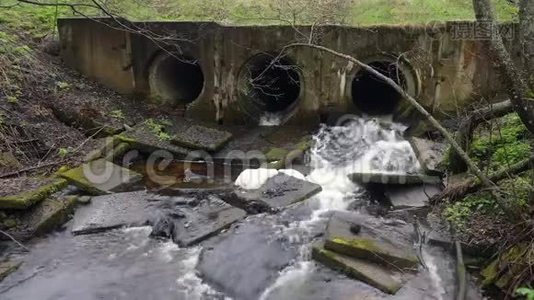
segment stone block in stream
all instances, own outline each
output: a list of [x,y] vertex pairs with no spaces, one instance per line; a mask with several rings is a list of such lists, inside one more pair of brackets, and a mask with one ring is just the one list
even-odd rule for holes
[[330,268],[341,272],[352,278],[366,283],[386,293],[394,294],[402,287],[403,283],[402,274],[377,264],[361,259],[351,257],[333,252],[324,248],[321,242],[313,246],[312,251],[312,258],[317,261]]
[[259,189],[253,190],[240,190],[236,192],[237,198],[242,203],[231,203],[234,205],[246,208],[250,206],[249,203],[255,203],[264,204],[264,206],[273,209],[283,208],[288,206],[305,200],[319,193],[322,189],[320,185],[291,176],[283,173],[280,173],[268,179]]
[[[26,211],[14,211],[5,218],[9,220],[12,226],[6,230],[9,234],[17,239],[24,240],[37,236],[45,234],[55,229],[67,221],[72,213],[77,202],[75,196],[67,196],[63,197],[51,197],[44,200]],[[1,240],[5,237],[0,237]]]
[[107,159],[99,159],[87,163],[74,169],[69,170],[61,174],[61,176],[80,188],[91,194],[100,195],[116,192],[124,191],[133,185],[142,180],[142,175],[129,169],[124,168],[106,160]]
[[185,129],[178,132],[170,139],[175,144],[189,148],[194,149],[199,149],[214,152],[221,149],[232,137],[232,134],[226,131],[216,129],[203,126],[195,125],[191,125]]
[[394,210],[395,209],[420,208],[428,206],[430,198],[440,193],[442,189],[440,185],[432,185],[425,184],[421,185],[416,185],[402,186],[398,185],[390,186],[386,186],[384,192],[385,196],[390,202]]
[[379,184],[393,184],[397,185],[424,184],[440,184],[442,181],[440,177],[436,176],[432,176],[421,174],[405,174],[383,173],[354,173],[349,175],[349,179],[350,179],[354,182],[361,184],[366,184],[370,183]]
[[72,234],[85,234],[94,233],[116,228],[127,226],[140,226],[146,224],[151,210],[151,203],[146,200],[150,197],[144,190],[139,192],[119,193],[95,197],[92,198],[89,204],[79,207],[75,212],[72,230]]
[[258,217],[251,217],[237,226],[233,226],[230,230],[207,242],[204,246],[197,268],[204,282],[224,293],[230,298],[238,300],[259,299],[264,291],[273,284],[280,275],[280,271],[287,267],[297,256],[297,249],[285,244],[283,239],[277,237],[277,229],[267,222],[263,222],[264,218]]
[[375,221],[380,224],[373,224],[367,223],[363,217],[334,214],[330,219],[327,226],[325,237],[325,249],[341,254],[387,266],[393,267],[398,269],[407,270],[415,269],[419,262],[412,245],[412,242],[409,237],[409,232],[406,230],[407,224],[399,224],[399,228],[395,228],[394,222],[388,225],[387,221]]
[[[31,207],[42,201],[52,194],[66,187],[67,185],[67,181],[63,179],[53,178],[34,178],[20,177],[22,178],[7,181],[4,191],[0,191],[0,209],[8,209],[23,210]],[[9,194],[5,191],[15,190],[14,194]]]
[[193,207],[183,207],[179,210],[184,216],[174,222],[173,235],[174,242],[183,247],[187,247],[196,244],[216,235],[236,222],[245,218],[247,214],[244,210],[234,207],[216,197],[212,196],[199,202],[197,206]]
[[0,262],[0,282],[10,274],[17,270],[19,268],[22,263],[22,261],[2,261],[4,262]]

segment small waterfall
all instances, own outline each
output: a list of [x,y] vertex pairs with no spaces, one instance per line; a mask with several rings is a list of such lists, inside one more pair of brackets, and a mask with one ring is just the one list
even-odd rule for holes
[[[285,231],[289,235],[299,232],[311,232],[314,227],[323,226],[327,219],[327,213],[331,211],[343,211],[348,209],[350,203],[361,196],[362,189],[348,178],[349,174],[357,172],[374,172],[403,174],[417,172],[421,168],[410,144],[402,138],[402,125],[391,123],[387,128],[376,119],[355,118],[341,126],[322,126],[319,131],[314,137],[314,146],[311,150],[311,164],[312,170],[306,179],[322,186],[322,191],[308,202],[314,209],[309,219],[292,223]],[[279,278],[263,294],[261,299],[269,299],[269,295],[277,289],[281,289],[285,287],[298,287],[313,271],[313,266],[310,262],[310,243],[306,243],[301,246],[298,261],[281,272]],[[286,289],[285,294],[290,293],[292,289]],[[309,241],[313,239],[310,234]]]

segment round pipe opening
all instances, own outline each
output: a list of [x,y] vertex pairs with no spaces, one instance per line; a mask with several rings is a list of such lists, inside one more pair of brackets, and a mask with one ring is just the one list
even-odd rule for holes
[[276,114],[285,115],[294,108],[299,98],[301,91],[301,82],[300,75],[295,65],[289,58],[266,54],[260,54],[251,58],[242,68],[239,77],[239,87],[240,101],[241,105],[250,116],[254,118],[267,114]]
[[[401,94],[388,84],[366,70],[362,69],[356,73],[352,82],[352,99],[355,106],[363,113],[374,116],[383,115],[388,115],[392,114],[397,110],[403,99]],[[407,84],[407,77],[396,62],[386,61],[374,61],[367,64],[380,73],[390,78],[406,90]]]
[[204,86],[204,76],[200,65],[197,60],[188,57],[171,55],[168,52],[157,57],[152,64],[149,71],[149,81],[151,96],[163,102],[178,104],[186,104],[192,102],[200,96]]

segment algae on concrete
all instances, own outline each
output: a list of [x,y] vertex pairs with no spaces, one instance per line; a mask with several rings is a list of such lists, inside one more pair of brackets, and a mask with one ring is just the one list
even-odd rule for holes
[[142,175],[133,171],[114,164],[104,159],[99,159],[87,163],[74,169],[72,169],[61,174],[61,176],[73,183],[75,185],[89,193],[97,195],[107,194],[111,192],[123,191],[130,186],[138,182],[142,179]]
[[339,254],[323,248],[321,244],[312,246],[312,258],[330,268],[343,272],[348,276],[366,283],[382,291],[390,294],[394,294],[401,288],[403,283],[400,274],[373,263]]
[[24,192],[17,195],[8,196],[0,197],[0,209],[11,209],[22,210],[27,209],[32,206],[40,202],[52,194],[66,187],[67,185],[67,181],[63,179],[55,179],[52,183],[42,186],[33,190]]
[[2,261],[4,262],[0,262],[0,282],[4,279],[10,274],[17,270],[20,266],[22,263],[22,261]]

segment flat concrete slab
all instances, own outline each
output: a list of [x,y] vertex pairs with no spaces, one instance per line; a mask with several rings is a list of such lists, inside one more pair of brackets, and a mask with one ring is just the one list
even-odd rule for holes
[[107,194],[113,192],[119,192],[124,191],[136,183],[142,180],[142,175],[133,171],[114,164],[104,159],[99,159],[87,163],[77,168],[65,172],[60,175],[78,187],[92,194],[99,195]]
[[[8,209],[23,210],[31,207],[42,201],[52,194],[66,187],[67,185],[67,181],[60,178],[31,178],[32,184],[23,185],[27,189],[14,195],[6,195],[0,197],[0,209]],[[28,186],[32,186],[29,189]]]
[[[400,237],[396,240],[392,240],[393,235],[390,232],[388,236],[380,230],[375,229],[363,220],[360,220],[356,217],[352,219],[346,218],[339,215],[333,214],[328,223],[325,235],[325,249],[344,255],[365,260],[386,266],[409,270],[416,268],[419,262],[412,247],[412,244],[406,241],[405,237]],[[359,228],[356,233],[354,229],[354,225]]]
[[[184,147],[171,143],[171,136],[172,132],[176,132],[171,128],[174,127],[162,124],[161,130],[165,130],[159,133],[145,122],[136,125],[130,130],[124,132],[114,137],[118,140],[130,144],[133,149],[137,149],[143,152],[151,153],[155,151],[162,150],[167,151],[175,156],[175,158],[185,158],[191,150]],[[164,135],[160,133],[164,131]]]
[[403,283],[401,274],[381,266],[368,261],[339,254],[325,249],[322,244],[313,245],[312,252],[312,258],[330,268],[341,272],[352,278],[366,283],[386,293],[394,294],[402,287]]
[[443,181],[437,176],[432,176],[421,174],[403,174],[381,173],[354,173],[349,175],[349,179],[350,179],[354,182],[361,184],[373,183],[380,184],[395,184],[397,185],[402,184],[406,185],[411,184],[439,184]]
[[283,208],[288,206],[305,200],[319,193],[322,189],[320,185],[296,178],[283,173],[280,173],[270,178],[257,190],[237,191],[236,192],[237,197],[242,200],[244,206],[248,206],[246,202],[260,202],[273,209]]
[[192,125],[177,133],[172,137],[171,142],[178,145],[193,149],[197,149],[215,152],[219,150],[232,138],[232,134],[229,132],[198,125]]
[[180,210],[184,217],[177,220],[174,226],[174,235],[173,239],[179,246],[186,247],[196,244],[216,235],[236,222],[246,217],[247,213],[243,210],[230,205],[216,197],[209,197],[199,202],[197,207],[182,207]]
[[282,239],[274,238],[276,234],[272,225],[262,223],[260,218],[248,219],[212,240],[208,241],[203,250],[197,267],[203,280],[232,299],[260,299],[261,294],[279,278],[280,272],[292,262],[297,256],[296,249],[284,244]]
[[74,220],[72,230],[72,234],[89,234],[122,227],[135,226],[140,226],[147,223],[151,206],[148,200],[151,196],[142,190],[137,192],[119,193],[95,197],[93,197],[88,205],[81,206],[77,209],[73,218]]
[[440,193],[442,189],[440,185],[431,184],[433,185],[422,184],[424,185],[396,186],[386,186],[384,193],[386,197],[391,203],[393,209],[418,208],[422,208],[428,206],[430,198]]

